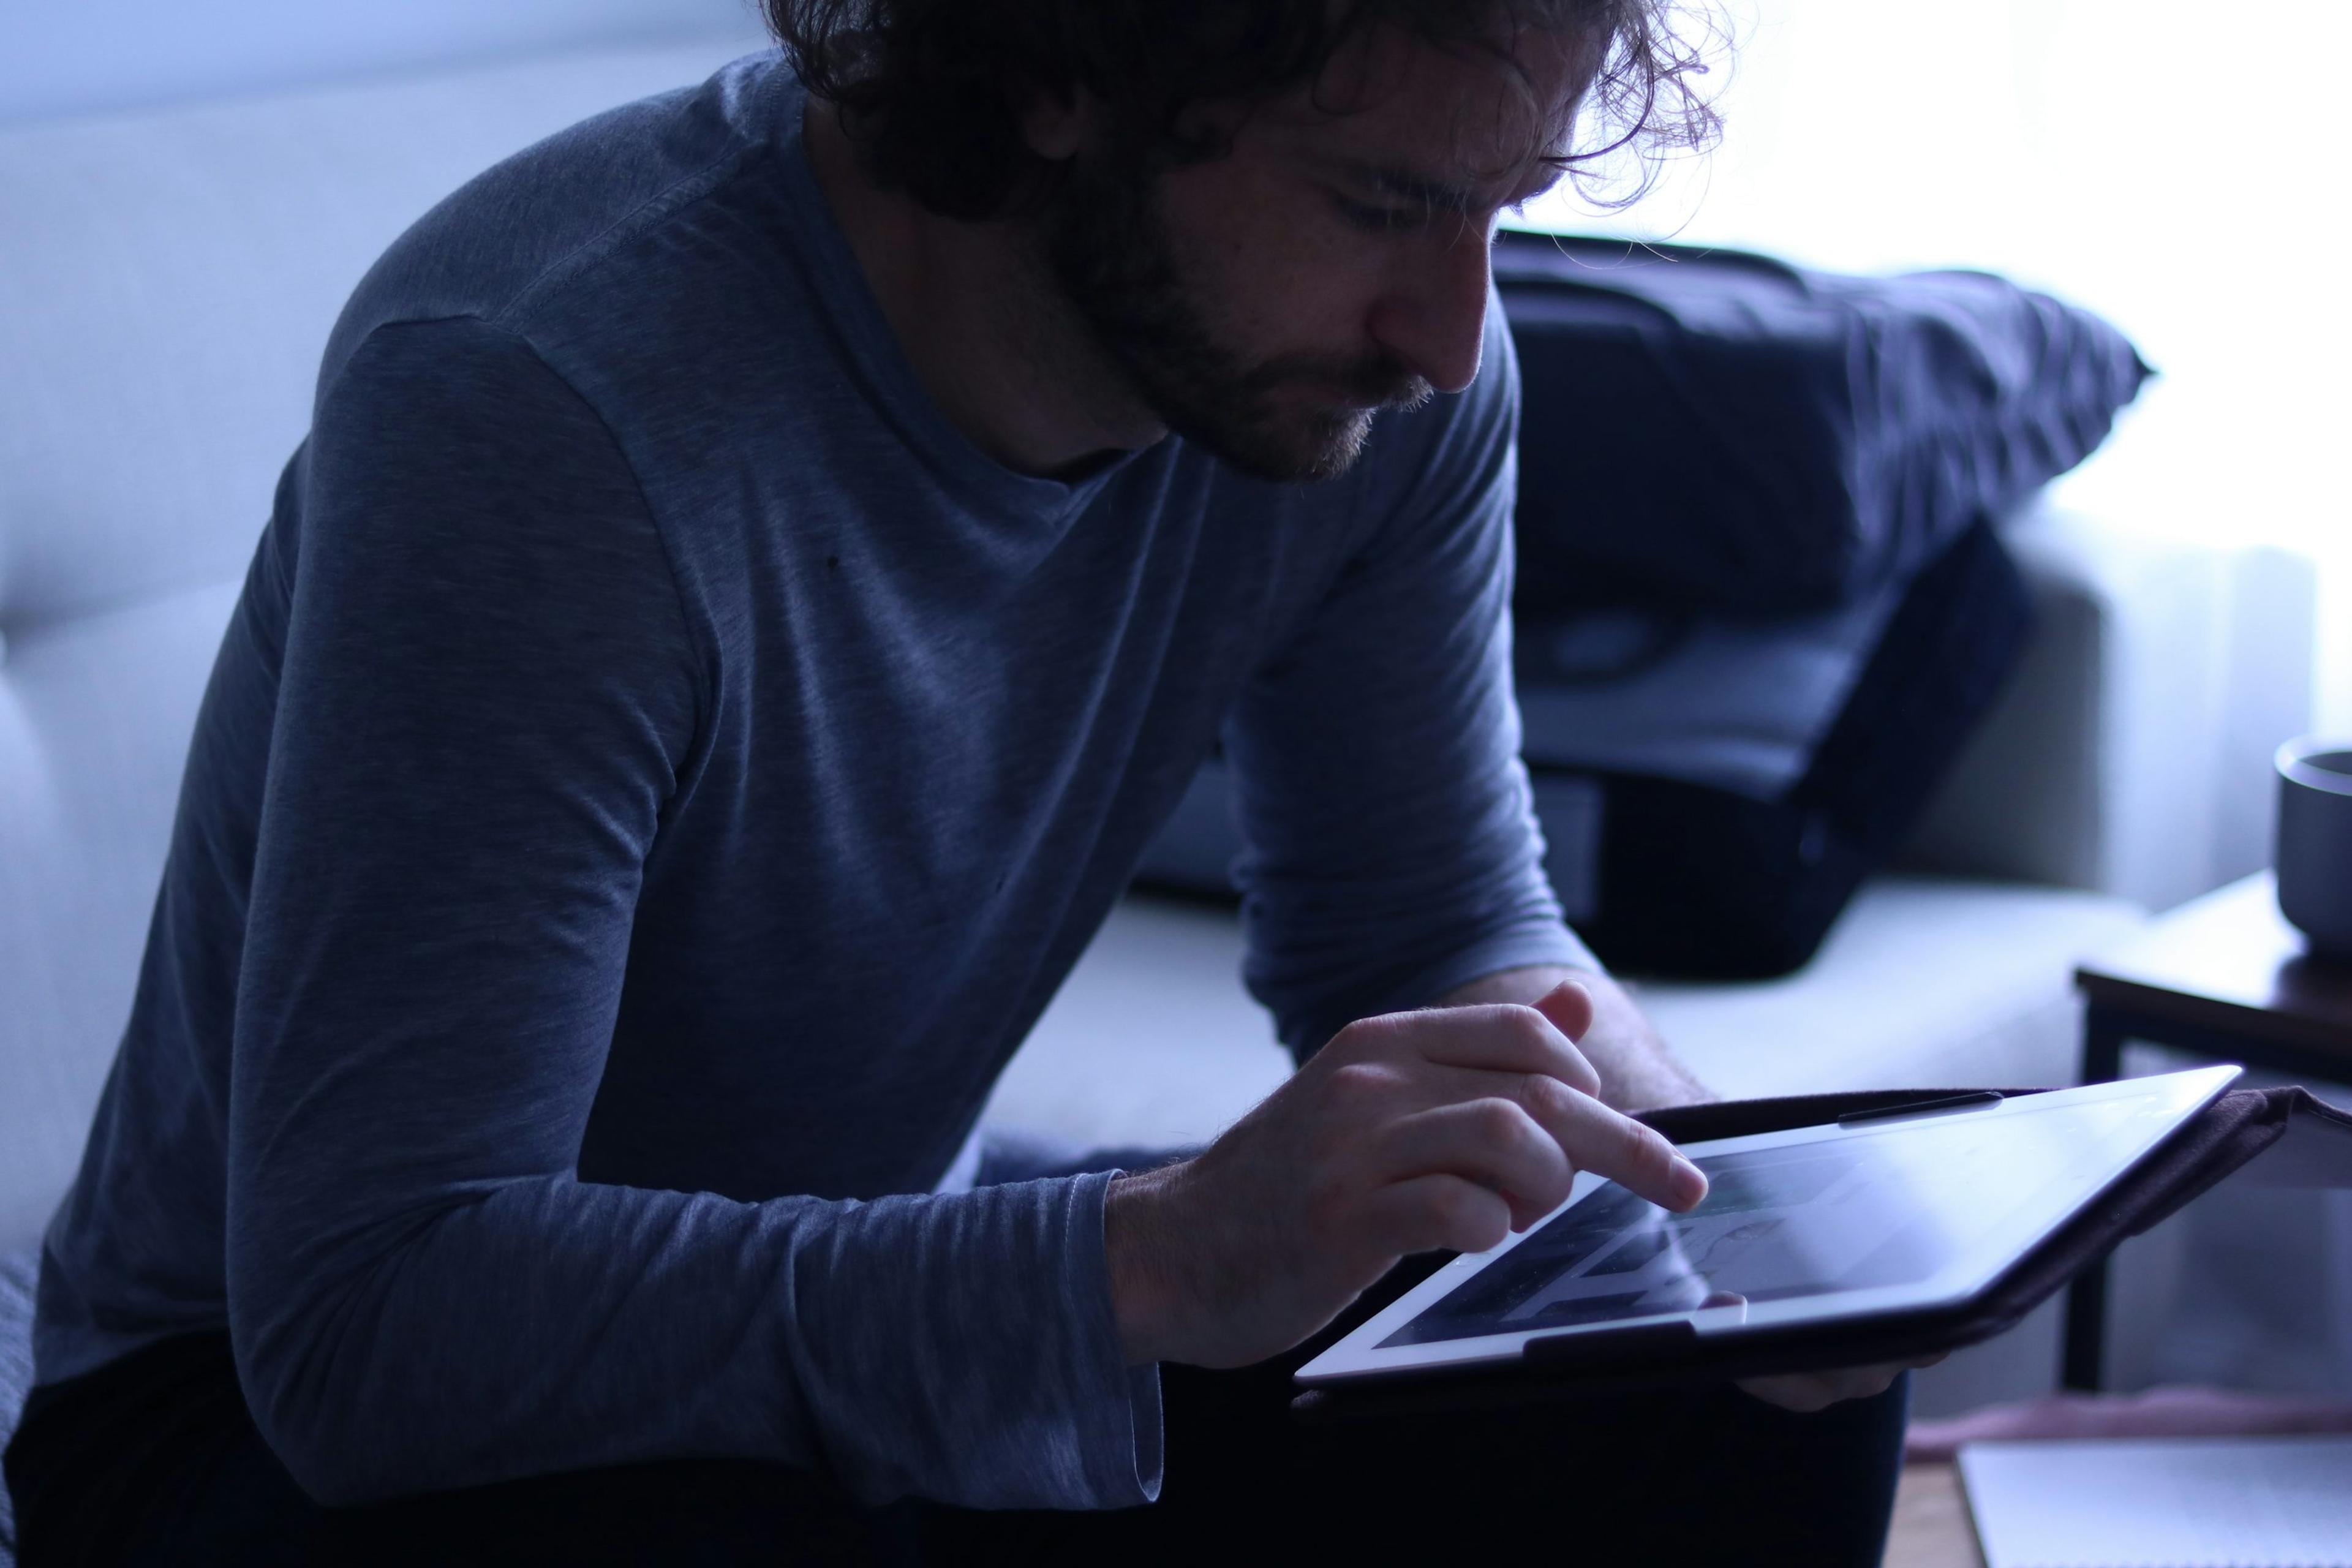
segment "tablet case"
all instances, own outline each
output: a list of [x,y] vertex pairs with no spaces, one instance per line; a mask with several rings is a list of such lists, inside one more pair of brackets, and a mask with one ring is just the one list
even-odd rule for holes
[[[2226,1092],[1970,1302],[1831,1327],[1802,1325],[1709,1341],[1683,1321],[1602,1335],[1565,1333],[1529,1340],[1518,1362],[1470,1369],[1416,1372],[1306,1391],[1294,1401],[1294,1413],[1310,1420],[1512,1405],[1645,1386],[1703,1382],[1922,1358],[1989,1339],[2009,1329],[2126,1238],[2151,1227],[2223,1179],[2252,1164],[2244,1179],[2276,1186],[2352,1188],[2352,1118],[2298,1088]],[[1983,1090],[1912,1089],[1783,1098],[1670,1108],[1639,1118],[1679,1143],[1727,1139],[1885,1113]],[[2042,1091],[2001,1090],[2005,1097]]]

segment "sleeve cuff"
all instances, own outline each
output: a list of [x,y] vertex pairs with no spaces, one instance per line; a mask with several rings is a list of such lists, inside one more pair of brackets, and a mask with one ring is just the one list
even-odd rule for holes
[[1100,1394],[1087,1399],[1080,1418],[1081,1457],[1088,1496],[1084,1506],[1110,1509],[1150,1503],[1160,1496],[1163,1471],[1162,1412],[1158,1365],[1129,1367],[1125,1363],[1110,1296],[1104,1225],[1108,1187],[1118,1172],[1108,1170],[1077,1177],[1067,1212],[1072,1230],[1065,1254],[1069,1265],[1068,1295],[1090,1364],[1087,1385]]

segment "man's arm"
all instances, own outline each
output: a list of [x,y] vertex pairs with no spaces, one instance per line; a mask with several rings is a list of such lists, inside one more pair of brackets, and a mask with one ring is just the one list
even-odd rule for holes
[[1592,1002],[1592,1023],[1575,1041],[1600,1078],[1599,1097],[1610,1107],[1629,1113],[1717,1099],[1675,1057],[1622,984],[1601,972],[1568,966],[1542,965],[1507,970],[1474,980],[1444,994],[1438,1005],[1451,1007],[1485,1004],[1533,1005],[1563,983],[1574,982],[1584,988]]
[[[1386,517],[1302,635],[1262,669],[1237,704],[1226,735],[1249,851],[1244,862],[1250,984],[1304,1064],[1293,1079],[1195,1160],[1114,1183],[1104,1209],[1113,1308],[1129,1357],[1237,1364],[1288,1347],[1319,1328],[1406,1252],[1484,1249],[1563,1202],[1576,1169],[1596,1171],[1668,1207],[1687,1208],[1705,1193],[1705,1178],[1649,1130],[1613,1110],[1708,1098],[1567,929],[1546,879],[1518,746],[1508,622],[1517,380],[1507,335],[1493,319],[1481,381],[1460,400],[1434,405],[1371,476],[1389,489],[1364,499]],[[1880,1385],[1890,1373],[1873,1372],[1751,1389],[1801,1408]]]
[[1233,707],[1224,733],[1246,852],[1240,864],[1248,944],[1245,977],[1293,1053],[1304,1059],[1354,1020],[1433,1002],[1479,977],[1524,967],[1598,965],[1567,928],[1543,868],[1513,692],[1510,611],[1517,376],[1508,334],[1491,309],[1485,366],[1470,390],[1406,416],[1385,416],[1360,468],[1339,485],[1326,531],[1354,532],[1349,557],[1314,608],[1265,658]]
[[1265,661],[1236,703],[1225,731],[1248,850],[1243,865],[1251,985],[1303,1064],[1289,1081],[1194,1160],[1114,1183],[1105,1214],[1113,1305],[1129,1357],[1239,1364],[1286,1350],[1327,1322],[1406,1252],[1481,1249],[1558,1206],[1579,1169],[1599,1171],[1672,1208],[1697,1202],[1705,1180],[1661,1138],[1598,1099],[1602,1080],[1572,1039],[1591,1033],[1591,998],[1572,986],[1519,1005],[1427,1006],[1486,977],[1590,961],[1565,926],[1547,880],[1518,750],[1509,651],[1510,513],[1517,382],[1507,335],[1491,320],[1485,370],[1472,391],[1389,424],[1328,521],[1360,532],[1349,560],[1308,619]]
[[974,1506],[1090,1507],[1144,1502],[1156,1486],[1157,1393],[1123,1365],[1105,1293],[1101,1174],[862,1203],[787,1194],[759,1201],[580,1179],[576,1164],[615,1029],[644,873],[698,737],[704,645],[625,457],[600,417],[518,337],[457,318],[381,330],[329,386],[298,481],[299,544],[243,944],[226,1121],[226,1305],[241,1381],[262,1434],[307,1491],[331,1503],[685,1456],[727,1456],[821,1468],[867,1501],[911,1493]]

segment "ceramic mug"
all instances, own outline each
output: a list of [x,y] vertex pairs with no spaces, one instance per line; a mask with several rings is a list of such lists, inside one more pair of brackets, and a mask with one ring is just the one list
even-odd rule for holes
[[2274,759],[2280,783],[2275,864],[2278,899],[2282,913],[2309,937],[2315,952],[2352,959],[2352,741],[2307,737],[2282,745]]

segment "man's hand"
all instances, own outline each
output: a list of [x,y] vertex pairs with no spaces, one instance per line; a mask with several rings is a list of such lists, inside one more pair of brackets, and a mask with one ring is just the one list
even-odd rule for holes
[[1292,1347],[1322,1327],[1405,1255],[1436,1249],[1483,1251],[1564,1202],[1577,1170],[1589,1168],[1670,1209],[1687,1210],[1705,1195],[1705,1177],[1658,1134],[1601,1103],[1599,1076],[1570,1039],[1591,1026],[1591,1000],[1580,985],[1565,984],[1528,1005],[1470,1005],[1367,1018],[1345,1028],[1288,1081],[1193,1161],[1114,1182],[1107,1202],[1106,1239],[1114,1310],[1129,1363],[1175,1361],[1211,1366],[1244,1365]]
[[[1552,965],[1504,971],[1472,982],[1449,994],[1442,1005],[1532,1000],[1571,982],[1591,996],[1591,1016],[1587,1029],[1574,1033],[1579,1047],[1601,1076],[1601,1097],[1611,1106],[1631,1112],[1716,1099],[1675,1056],[1622,985],[1605,975]],[[1744,1380],[1738,1385],[1753,1397],[1798,1413],[1811,1413],[1843,1400],[1882,1394],[1903,1371],[1935,1364],[1938,1356],[1923,1360]]]
[[1737,1386],[1753,1397],[1793,1412],[1810,1414],[1850,1398],[1871,1397],[1884,1392],[1904,1371],[1931,1366],[1944,1360],[1942,1353],[1913,1361],[1740,1380]]
[[1570,981],[1587,992],[1592,1010],[1587,1029],[1572,1032],[1579,1047],[1601,1077],[1600,1099],[1615,1109],[1632,1112],[1711,1100],[1717,1098],[1677,1059],[1623,986],[1604,973],[1559,966],[1538,966],[1504,971],[1475,980],[1449,993],[1439,1005],[1447,1006],[1487,1003],[1534,1003]]

